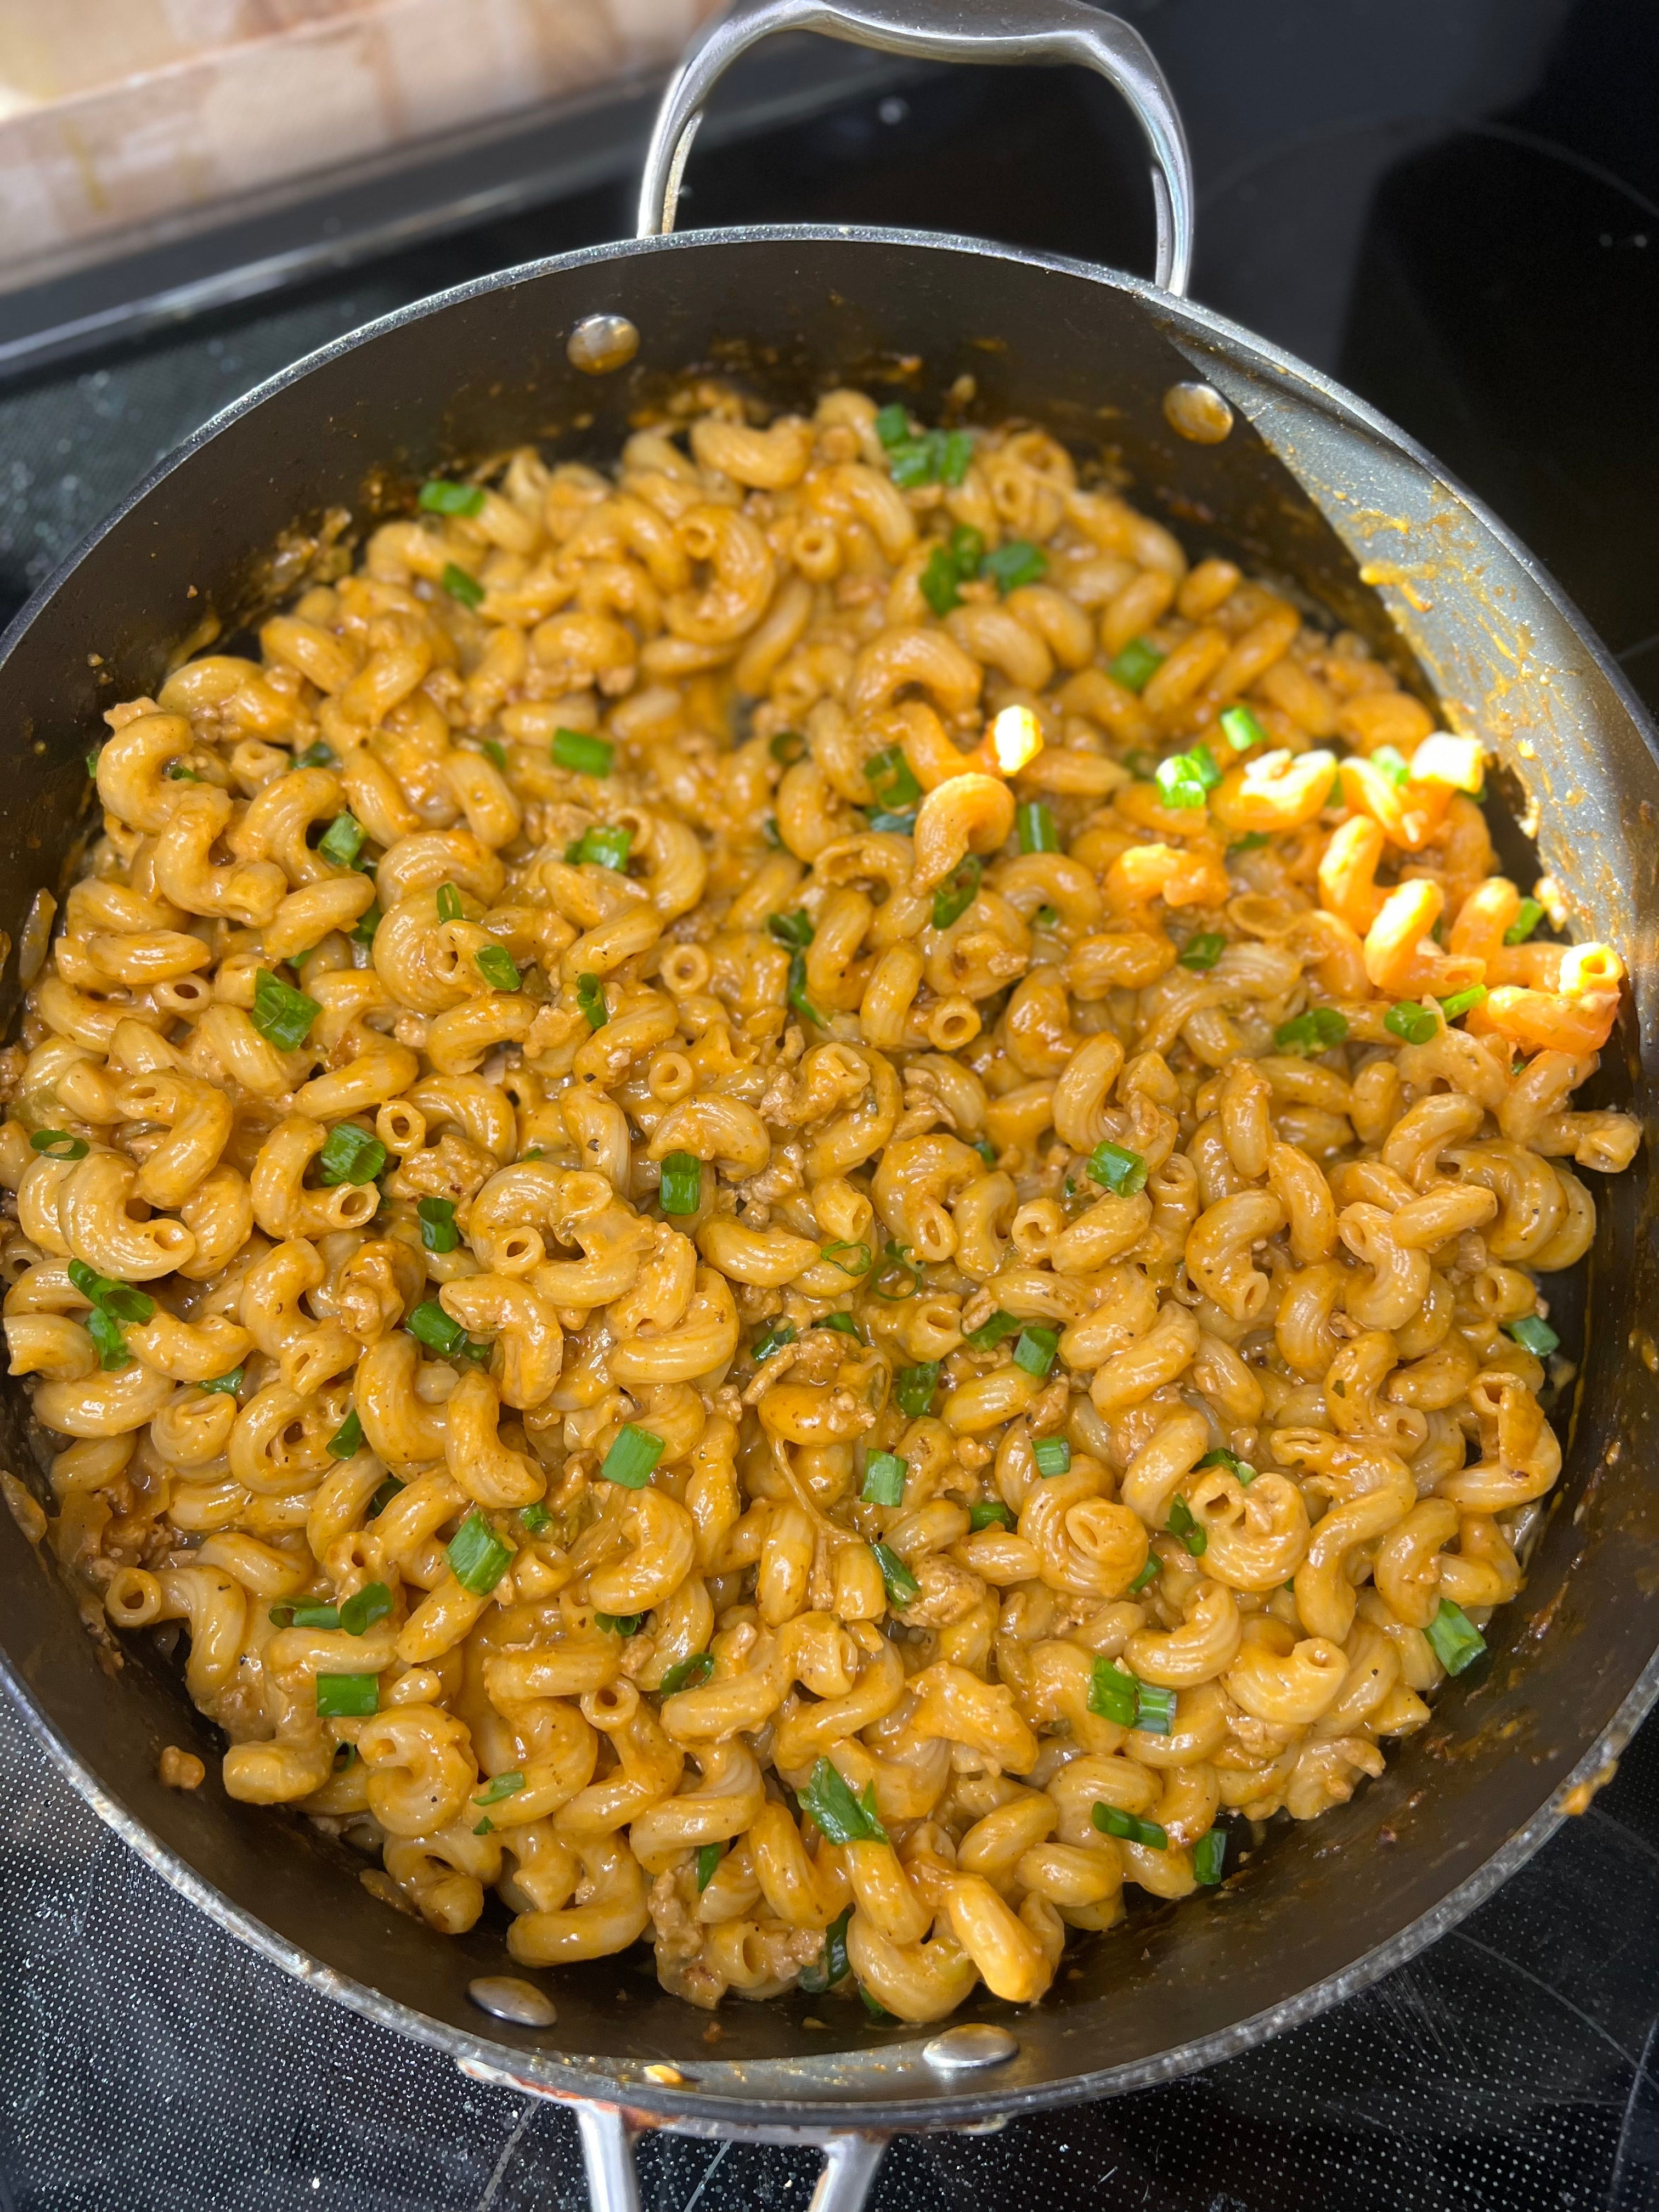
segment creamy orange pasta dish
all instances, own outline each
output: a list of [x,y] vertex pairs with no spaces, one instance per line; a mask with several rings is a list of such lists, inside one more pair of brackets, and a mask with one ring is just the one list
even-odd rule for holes
[[[1218,557],[1199,561],[1032,427],[933,429],[848,389],[765,428],[731,391],[704,385],[629,440],[614,475],[514,452],[467,481],[439,480],[258,631],[259,659],[202,656],[110,714],[93,769],[102,817],[4,1064],[5,1332],[50,1455],[52,1543],[94,1624],[184,1624],[189,1694],[225,1735],[224,1790],[306,1814],[365,1854],[369,1890],[451,1933],[500,1913],[514,1959],[537,1969],[653,1942],[662,1983],[700,2006],[803,1988],[931,2021],[970,1993],[1041,1998],[1071,1930],[1110,1929],[1130,1885],[1170,1900],[1225,1880],[1261,1822],[1342,1802],[1484,1646],[1561,1463],[1538,1393],[1569,1376],[1535,1282],[1586,1252],[1595,1206],[1581,1176],[1629,1164],[1635,1121],[1572,1104],[1614,1021],[1622,967],[1608,947],[1550,941],[1559,895],[1496,872],[1478,737],[1448,733],[1371,653]],[[194,1786],[202,1762],[170,1747],[167,1778]]]

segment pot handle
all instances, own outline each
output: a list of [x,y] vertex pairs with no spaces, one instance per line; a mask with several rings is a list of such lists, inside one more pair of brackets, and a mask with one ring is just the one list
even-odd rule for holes
[[[617,2106],[582,2101],[574,2106],[589,2191],[590,2212],[641,2212],[633,2145],[640,2129]],[[860,2212],[885,2149],[885,2139],[851,2131],[825,2131],[753,2130],[752,2139],[812,2142],[823,2150],[823,2162],[806,2212]],[[736,2129],[712,2130],[742,2141],[750,2131]]]
[[1127,23],[1080,0],[953,0],[947,24],[920,21],[922,0],[735,0],[698,32],[666,88],[657,115],[642,175],[636,235],[647,237],[672,232],[681,178],[708,98],[725,70],[750,47],[778,32],[810,31],[878,51],[933,61],[1001,64],[1071,63],[1095,69],[1118,88],[1135,115],[1150,151],[1157,222],[1155,282],[1161,289],[1184,296],[1190,275],[1194,217],[1193,174],[1184,129],[1168,83],[1146,42]]

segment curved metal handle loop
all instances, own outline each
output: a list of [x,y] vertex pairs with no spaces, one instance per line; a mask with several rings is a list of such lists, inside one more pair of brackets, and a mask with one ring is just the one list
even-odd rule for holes
[[[638,2131],[620,2108],[579,2101],[575,2109],[589,2192],[590,2212],[641,2212],[638,2179],[633,2146]],[[737,2130],[730,2131],[735,2139],[802,2141],[822,2148],[824,2160],[806,2212],[860,2212],[886,2148],[885,2139],[849,2131]]]
[[641,238],[672,232],[684,168],[707,100],[720,76],[749,47],[777,33],[807,30],[884,52],[928,60],[1002,64],[1071,63],[1093,68],[1121,91],[1136,117],[1150,152],[1157,218],[1156,284],[1176,295],[1185,295],[1190,273],[1194,216],[1193,175],[1184,130],[1169,85],[1146,41],[1128,24],[1079,0],[954,0],[949,26],[919,23],[913,14],[922,0],[733,0],[733,4],[700,31],[665,92],[645,160],[637,224]]

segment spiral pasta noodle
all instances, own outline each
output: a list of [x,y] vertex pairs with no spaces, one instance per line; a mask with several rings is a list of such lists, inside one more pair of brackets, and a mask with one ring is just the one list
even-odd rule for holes
[[979,1982],[1012,2002],[1042,1996],[1070,1936],[1122,1920],[1126,1886],[1174,1899],[1224,1879],[1232,1821],[1315,1818],[1374,1774],[1510,1597],[1561,1454],[1538,1394],[1565,1376],[1536,1280],[1582,1258],[1595,1230],[1591,1176],[1630,1164],[1635,1121],[1573,1104],[1617,1014],[1619,956],[1536,933],[1559,908],[1498,874],[1481,810],[1480,742],[1446,732],[1353,634],[1330,635],[1224,559],[1198,561],[1030,425],[932,429],[852,390],[773,422],[703,384],[630,437],[613,473],[517,453],[468,482],[439,479],[259,629],[258,658],[210,653],[111,713],[93,768],[101,820],[1,1070],[5,1335],[48,1449],[52,1549],[91,1613],[122,1630],[182,1623],[188,1693],[223,1733],[228,1793],[297,1810],[369,1854],[368,1888],[448,1933],[501,1911],[514,1958],[538,1968],[653,1942],[662,1982],[694,2002],[842,1989],[906,2021],[942,2017]]

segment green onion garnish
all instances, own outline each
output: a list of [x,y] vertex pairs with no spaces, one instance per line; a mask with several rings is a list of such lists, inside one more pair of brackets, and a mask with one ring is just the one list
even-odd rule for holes
[[1170,1532],[1176,1535],[1194,1558],[1200,1558],[1207,1548],[1207,1533],[1196,1521],[1187,1501],[1177,1496],[1171,1500],[1166,1525]]
[[908,440],[912,434],[908,412],[902,404],[895,402],[888,404],[878,410],[873,419],[873,429],[883,447],[889,449]]
[[32,1150],[38,1154],[64,1161],[78,1160],[87,1156],[90,1148],[87,1142],[65,1131],[41,1129],[32,1133],[29,1141]]
[[597,777],[607,776],[611,773],[614,757],[613,743],[599,736],[560,728],[556,731],[550,746],[551,759],[557,767]]
[[908,1462],[889,1452],[878,1451],[870,1455],[866,1461],[865,1476],[860,1495],[865,1502],[891,1507],[902,1504],[908,1468]]
[[626,868],[631,845],[631,832],[626,828],[597,824],[586,830],[580,838],[567,848],[565,859],[573,864],[595,864],[622,873]]
[[1018,839],[1022,854],[1054,853],[1060,850],[1059,834],[1051,811],[1044,802],[1035,800],[1021,803],[1017,809],[1016,822]]
[[1226,1831],[1218,1826],[1212,1826],[1199,1840],[1193,1849],[1192,1862],[1194,1878],[1200,1886],[1215,1886],[1222,1881],[1226,1850]]
[[820,1994],[836,1986],[851,1971],[845,1938],[854,1908],[849,1904],[825,1930],[823,1949],[818,1960],[809,1962],[799,1972],[799,1986],[808,1994]]
[[321,1008],[317,1001],[282,981],[268,971],[259,970],[256,975],[252,1019],[258,1032],[277,1050],[295,1051],[303,1045]]
[[1221,933],[1207,932],[1195,934],[1188,942],[1178,957],[1178,964],[1193,972],[1206,972],[1214,968],[1226,949],[1226,939]]
[[440,923],[448,923],[460,921],[465,917],[459,890],[452,883],[446,883],[438,886],[435,894],[435,905],[437,918]]
[[1137,1680],[1137,1706],[1135,1727],[1142,1732],[1165,1735],[1172,1732],[1176,1706],[1176,1692],[1173,1688],[1156,1686]]
[[915,819],[915,813],[899,813],[879,811],[871,812],[866,816],[867,825],[872,831],[899,834],[908,836],[914,836]]
[[861,1277],[868,1273],[873,1263],[872,1252],[867,1243],[838,1240],[821,1246],[821,1256],[834,1264],[843,1273],[852,1277]]
[[131,1363],[131,1356],[126,1349],[122,1328],[113,1316],[100,1308],[94,1307],[87,1317],[84,1326],[99,1353],[101,1368],[106,1371],[118,1371]]
[[1013,1527],[1013,1516],[1008,1506],[1000,1500],[987,1500],[976,1504],[969,1508],[970,1530],[978,1531],[992,1526],[999,1526],[1006,1528]]
[[839,1845],[865,1841],[885,1844],[890,1840],[878,1813],[873,1781],[857,1795],[828,1758],[820,1756],[817,1761],[806,1786],[799,1791],[799,1802],[830,1842]]
[[1396,789],[1402,787],[1410,780],[1409,764],[1395,747],[1383,744],[1370,756],[1370,763],[1389,781]]
[[503,992],[515,992],[521,988],[522,980],[519,969],[506,949],[498,945],[478,949],[474,955],[475,963],[479,972],[493,988]]
[[504,745],[495,739],[481,739],[481,750],[497,769],[504,773],[507,767],[507,756]]
[[876,1542],[872,1547],[885,1585],[890,1604],[897,1611],[913,1602],[920,1594],[920,1584],[900,1556],[884,1543]]
[[474,1595],[487,1595],[495,1589],[511,1562],[514,1553],[476,1508],[466,1517],[447,1547],[447,1557],[456,1580]]
[[1094,1660],[1087,1705],[1089,1711],[1127,1729],[1134,1725],[1137,1705],[1137,1679],[1104,1657]]
[[342,1425],[327,1441],[325,1449],[332,1458],[343,1462],[349,1460],[362,1449],[363,1443],[363,1431],[359,1416],[355,1409],[349,1413]]
[[379,1676],[373,1673],[353,1674],[319,1674],[315,1678],[316,1711],[320,1717],[356,1717],[372,1716],[379,1710]]
[[839,1310],[814,1321],[811,1325],[813,1329],[823,1328],[850,1335],[861,1343],[865,1341],[851,1313]]
[[1220,725],[1233,750],[1242,751],[1267,742],[1267,734],[1249,708],[1240,705],[1226,710],[1219,717]]
[[1489,989],[1483,984],[1476,984],[1439,1000],[1442,1012],[1448,1022],[1453,1021],[1486,1000]]
[[1130,1595],[1138,1595],[1158,1578],[1162,1571],[1161,1563],[1156,1554],[1152,1554],[1128,1587]]
[[458,1249],[459,1239],[455,1223],[455,1201],[434,1197],[423,1197],[417,1201],[416,1212],[421,1225],[422,1243],[425,1250],[439,1255]]
[[1154,647],[1142,636],[1132,640],[1109,665],[1109,673],[1120,684],[1137,694],[1141,691],[1166,656]]
[[1012,538],[984,556],[980,564],[980,574],[995,582],[1000,592],[1004,595],[1018,587],[1037,581],[1048,571],[1048,556],[1036,544]]
[[941,930],[950,927],[972,905],[977,895],[983,872],[983,863],[978,855],[968,855],[933,892],[933,927]]
[[964,1341],[973,1349],[982,1352],[992,1350],[1009,1336],[1018,1334],[1022,1325],[1017,1317],[1000,1310],[992,1314],[982,1325],[965,1335]]
[[1383,1026],[1393,1035],[1411,1045],[1422,1045],[1431,1041],[1439,1032],[1440,1022],[1435,1012],[1426,1006],[1413,1001],[1401,1001],[1394,1005],[1383,1017]]
[[785,766],[796,764],[805,757],[806,750],[805,739],[799,733],[790,730],[775,733],[769,743],[769,752],[774,760]]
[[1068,1441],[1061,1437],[1040,1439],[1034,1446],[1034,1458],[1039,1474],[1044,1477],[1058,1476],[1070,1471],[1073,1449]]
[[812,1005],[805,995],[806,975],[805,954],[798,950],[792,957],[786,994],[788,1006],[818,1029],[827,1027],[825,1018]]
[[393,1601],[390,1589],[383,1583],[376,1581],[366,1584],[339,1606],[339,1626],[352,1636],[361,1637],[372,1626],[392,1613]]
[[85,1262],[71,1259],[65,1268],[69,1280],[94,1307],[121,1321],[141,1325],[149,1321],[155,1312],[155,1302],[147,1292],[99,1274]]
[[1231,859],[1237,855],[1264,848],[1269,846],[1272,841],[1269,833],[1249,830],[1227,847],[1227,858]]
[[366,946],[373,946],[375,933],[384,915],[377,901],[370,906],[349,933],[353,940]]
[[1503,942],[1507,946],[1516,946],[1528,940],[1544,918],[1545,910],[1541,903],[1534,897],[1525,896],[1520,902],[1516,920],[1504,933]]
[[877,753],[865,763],[865,775],[881,805],[890,810],[913,807],[921,796],[921,788],[900,747],[893,744]]
[[553,1516],[543,1503],[535,1502],[519,1510],[517,1516],[525,1531],[532,1536],[538,1535],[552,1524]]
[[[910,1256],[908,1247],[890,1239],[885,1243],[880,1262],[868,1285],[877,1297],[888,1303],[902,1303],[915,1296],[923,1284],[922,1271]],[[900,1287],[888,1287],[896,1282]]]
[[797,951],[803,951],[811,944],[815,933],[811,920],[804,910],[798,909],[791,914],[773,914],[767,918],[767,930],[776,942]]
[[338,866],[350,868],[356,860],[367,837],[367,831],[348,811],[337,816],[319,842],[318,851],[322,857]]
[[1092,1180],[1119,1195],[1130,1196],[1143,1191],[1149,1172],[1146,1161],[1139,1153],[1103,1139],[1089,1156],[1088,1172]]
[[1535,1314],[1521,1317],[1504,1324],[1505,1331],[1517,1344],[1534,1356],[1541,1358],[1556,1351],[1559,1344],[1559,1335],[1546,1320]]
[[[379,1486],[370,1501],[367,1518],[373,1519],[378,1517],[387,1507],[405,1486],[399,1478],[388,1474]],[[333,1441],[337,1442],[346,1432],[343,1427]]]
[[1348,1035],[1347,1019],[1334,1007],[1314,1007],[1276,1027],[1273,1042],[1279,1049],[1299,1054],[1323,1053],[1342,1042]]
[[485,496],[484,487],[441,479],[432,479],[422,484],[416,505],[423,511],[447,515],[476,516],[482,509]]
[[453,562],[446,564],[441,580],[443,590],[459,602],[471,610],[476,610],[485,598],[485,588],[478,580]]
[[781,1346],[795,1340],[798,1332],[793,1324],[786,1320],[774,1324],[756,1340],[750,1349],[750,1358],[757,1363],[770,1356]]
[[1187,753],[1175,755],[1159,763],[1153,776],[1164,804],[1172,809],[1191,809],[1205,804],[1208,793],[1221,781],[1221,773],[1207,748],[1200,744]]
[[664,1213],[677,1216],[688,1216],[696,1213],[701,1203],[702,1164],[694,1156],[683,1151],[668,1154],[661,1163],[659,1199]]
[[595,1625],[604,1632],[615,1634],[624,1640],[638,1635],[642,1628],[647,1616],[643,1613],[626,1616],[615,1615],[597,1612],[594,1616]]
[[988,1168],[995,1169],[998,1160],[997,1148],[987,1139],[981,1139],[973,1142],[971,1147],[978,1155]]
[[1015,1365],[1036,1377],[1047,1378],[1057,1354],[1059,1343],[1059,1333],[1047,1327],[1034,1325],[1022,1329],[1013,1355]]
[[609,1018],[607,1002],[600,979],[595,975],[585,974],[578,976],[576,988],[578,1005],[591,1030],[595,1031],[606,1025]]
[[919,588],[934,615],[941,619],[960,604],[959,584],[963,580],[955,561],[945,544],[935,544],[918,579]]
[[1103,1832],[1147,1848],[1167,1851],[1170,1843],[1166,1831],[1157,1823],[1127,1813],[1110,1805],[1096,1803],[1091,1814],[1093,1824]]
[[1480,1634],[1457,1605],[1443,1598],[1425,1632],[1438,1660],[1449,1675],[1458,1675],[1486,1653],[1487,1647]]
[[621,1486],[637,1489],[646,1486],[665,1449],[664,1439],[640,1428],[627,1424],[621,1428],[609,1449],[599,1471],[602,1479]]
[[724,1843],[717,1841],[700,1845],[696,1858],[696,1884],[699,1894],[707,1888],[717,1873],[726,1848]]
[[1225,1448],[1217,1448],[1203,1455],[1197,1463],[1197,1472],[1213,1467],[1223,1467],[1231,1473],[1243,1486],[1246,1486],[1256,1478],[1258,1469]]
[[900,1370],[894,1378],[894,1395],[902,1411],[913,1419],[927,1414],[939,1378],[940,1363],[933,1360]]
[[319,739],[293,757],[292,766],[295,770],[319,767],[331,768],[337,765],[337,757],[331,747]]
[[356,1124],[344,1122],[331,1128],[318,1157],[320,1183],[328,1188],[346,1182],[361,1186],[374,1182],[386,1166],[387,1154],[384,1144]]
[[674,1695],[684,1690],[700,1686],[714,1673],[715,1662],[713,1655],[706,1650],[688,1657],[666,1670],[659,1686],[659,1693],[665,1697]]
[[418,1304],[409,1316],[405,1327],[416,1340],[447,1358],[467,1358],[482,1364],[489,1360],[489,1347],[472,1341],[465,1328],[453,1320],[435,1300],[426,1300]]
[[240,1365],[222,1375],[201,1382],[198,1386],[204,1392],[234,1395],[241,1389],[246,1370]]

